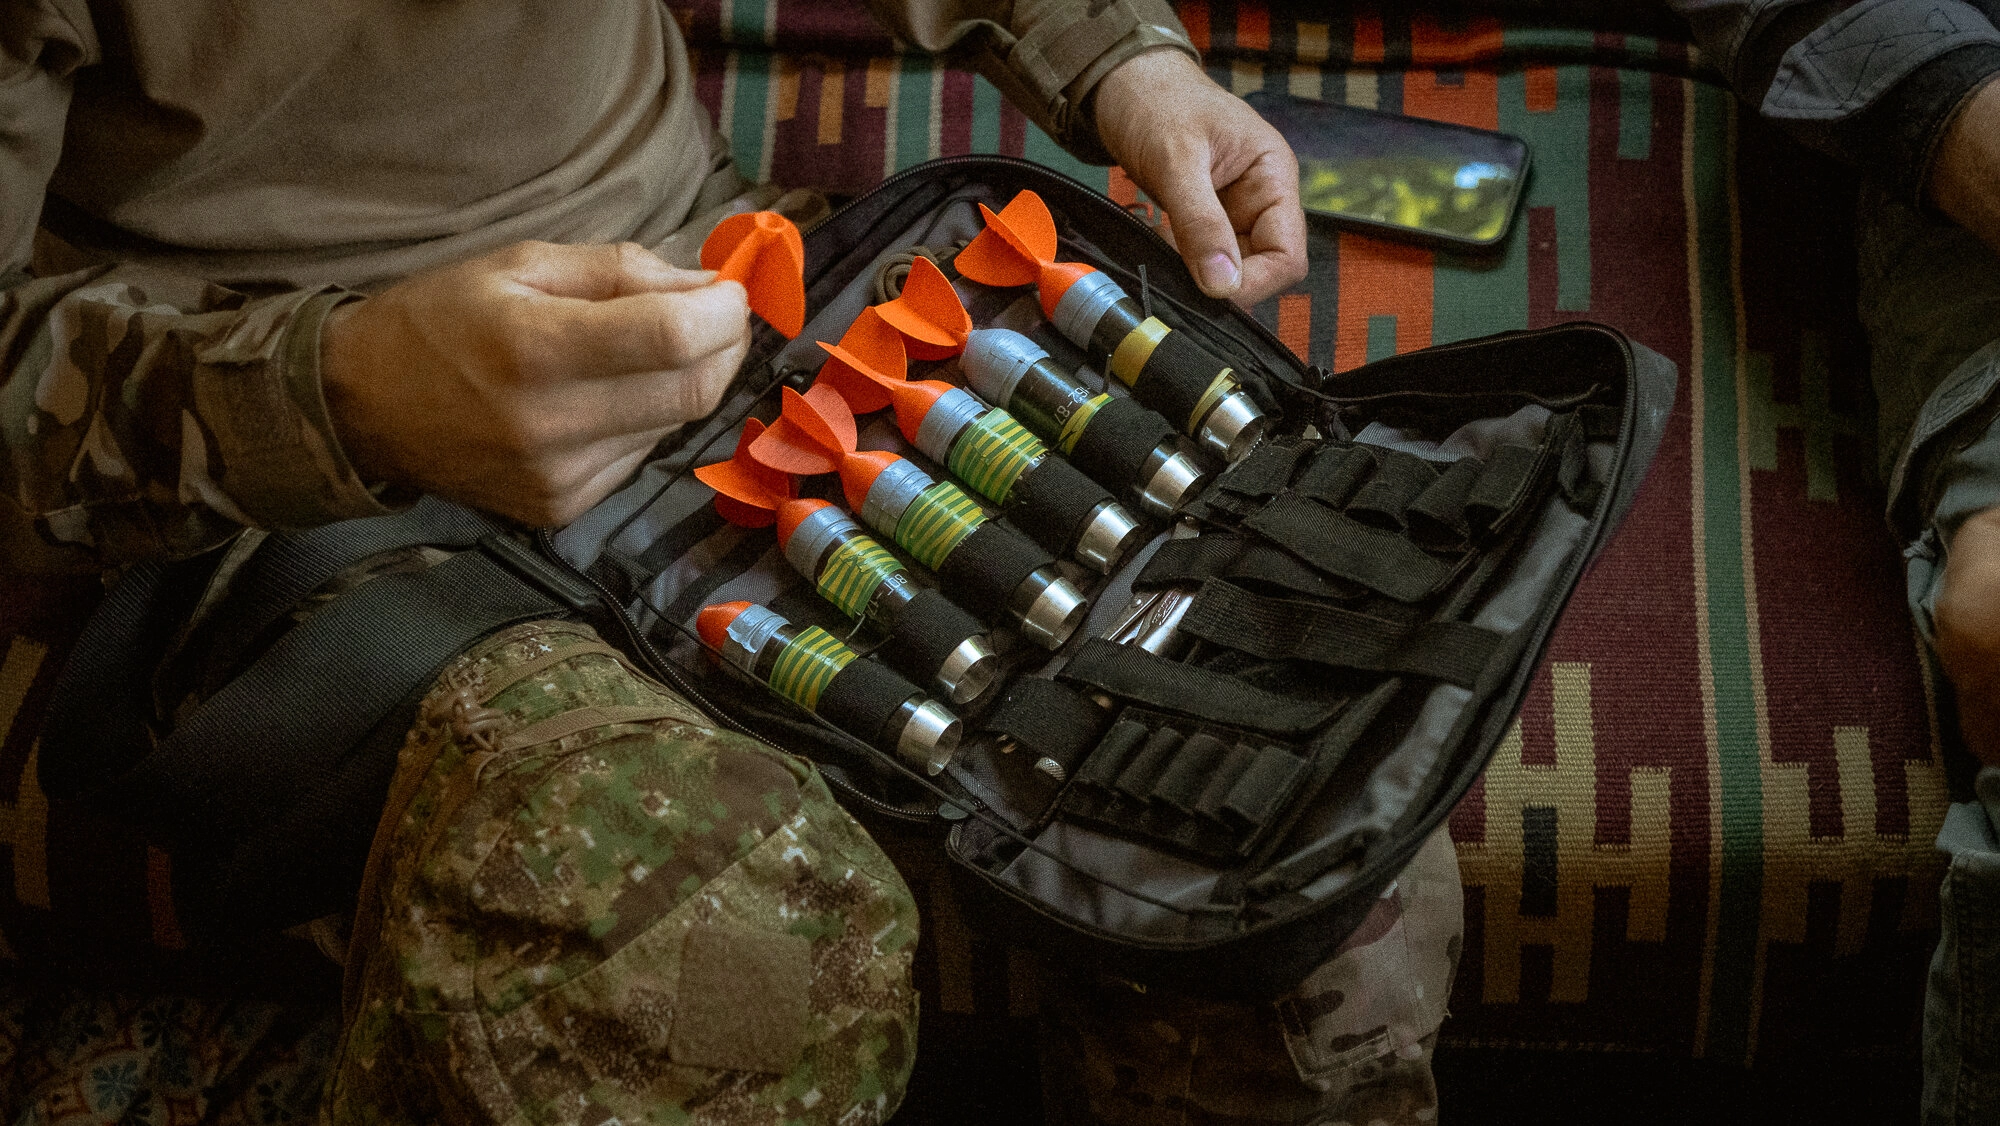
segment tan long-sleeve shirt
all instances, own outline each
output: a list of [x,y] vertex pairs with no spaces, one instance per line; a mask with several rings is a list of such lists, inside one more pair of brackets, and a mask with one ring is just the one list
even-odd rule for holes
[[[695,97],[679,28],[658,0],[8,0],[0,6],[0,285],[0,568],[68,568],[201,551],[247,524],[298,527],[380,511],[342,452],[318,383],[318,328],[337,301],[523,239],[658,244],[688,221],[704,180],[728,164]],[[1083,109],[1096,80],[1131,53],[1187,41],[1164,0],[874,0],[877,16],[916,46],[966,56],[1058,139],[1086,157],[1101,154]]]

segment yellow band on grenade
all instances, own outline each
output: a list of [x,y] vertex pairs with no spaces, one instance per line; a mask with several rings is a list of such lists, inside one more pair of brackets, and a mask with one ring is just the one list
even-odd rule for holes
[[1183,428],[1192,435],[1202,421],[1213,408],[1236,389],[1237,383],[1233,376],[1233,369],[1225,367],[1216,377],[1204,392]]
[[1112,373],[1128,387],[1135,385],[1143,368],[1160,342],[1172,329],[1156,317],[1148,317],[1127,335],[1113,352],[1108,365]]
[[1111,400],[1109,394],[1098,394],[1073,412],[1063,425],[1055,440],[1055,444],[1062,454],[1067,456],[1073,453],[1074,449],[1095,413]]

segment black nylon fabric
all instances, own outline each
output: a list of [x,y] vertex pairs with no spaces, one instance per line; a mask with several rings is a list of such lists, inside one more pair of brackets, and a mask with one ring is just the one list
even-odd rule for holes
[[1246,520],[1244,525],[1329,575],[1359,583],[1399,602],[1416,603],[1438,594],[1457,571],[1457,565],[1430,555],[1401,535],[1364,524],[1344,514],[1296,496],[1282,496]]
[[1003,511],[1008,519],[1057,557],[1068,557],[1096,508],[1115,500],[1109,492],[1061,457],[1051,454],[1016,480]]
[[1161,338],[1147,359],[1133,385],[1134,396],[1184,430],[1192,425],[1194,412],[1216,377],[1230,365],[1213,355],[1188,333],[1177,329]]
[[1003,620],[1012,595],[1033,572],[1054,562],[1053,555],[1010,525],[989,519],[962,540],[943,561],[938,574],[956,601],[989,622]]
[[1055,760],[1066,773],[1073,771],[1094,746],[1110,720],[1109,711],[1056,682],[1038,677],[1020,677],[1007,687],[1003,696],[981,723],[982,730],[1008,737],[1040,756]]
[[864,659],[850,661],[827,685],[818,700],[817,713],[843,730],[850,731],[886,750],[893,750],[898,733],[886,730],[903,703],[919,693],[918,688],[884,665]]
[[1455,621],[1397,622],[1314,601],[1261,596],[1225,581],[1213,580],[1205,583],[1181,622],[1181,629],[1215,644],[1266,659],[1297,659],[1346,668],[1421,676],[1472,688],[1503,640],[1494,632],[1469,623]]
[[922,587],[903,606],[891,625],[883,653],[899,668],[921,684],[929,684],[953,652],[962,642],[983,632],[979,623],[935,588]]
[[1146,483],[1141,478],[1147,459],[1162,442],[1169,441],[1177,431],[1164,417],[1129,398],[1115,397],[1093,413],[1070,455],[1070,462],[1084,474],[1122,496],[1131,495]]
[[1161,658],[1145,651],[1091,638],[1083,643],[1059,676],[1151,707],[1286,738],[1300,736],[1322,725],[1341,709],[1344,700],[1302,700],[1262,690],[1232,676]]

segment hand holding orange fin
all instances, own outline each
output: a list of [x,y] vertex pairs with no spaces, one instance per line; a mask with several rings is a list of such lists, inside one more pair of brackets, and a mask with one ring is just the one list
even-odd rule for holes
[[715,227],[701,247],[700,265],[744,286],[750,308],[788,338],[795,338],[803,328],[805,319],[803,279],[804,254],[801,236],[790,220],[775,212],[765,211],[730,216]]
[[890,403],[887,385],[904,381],[907,377],[907,358],[902,334],[883,318],[875,306],[863,310],[836,345],[819,344],[831,356],[819,374],[814,386],[828,386],[839,392],[856,415],[882,409]]
[[908,341],[907,354],[926,360],[946,359],[962,352],[971,329],[971,320],[956,291],[940,269],[927,258],[920,255],[914,259],[900,295],[896,299],[874,307],[882,319],[897,329]]
[[1074,283],[1098,270],[1082,263],[1055,261],[1059,241],[1053,219],[1044,201],[1034,191],[1022,190],[997,215],[983,204],[979,207],[987,226],[953,261],[961,275],[981,284],[1004,288],[1036,283],[1044,315],[1054,318],[1057,304]]
[[750,457],[750,447],[766,428],[762,421],[753,418],[746,421],[734,454],[730,460],[696,468],[695,476],[718,493],[714,502],[719,513],[732,524],[751,528],[771,526],[776,520],[778,508],[796,495],[796,483],[790,475],[764,466]]

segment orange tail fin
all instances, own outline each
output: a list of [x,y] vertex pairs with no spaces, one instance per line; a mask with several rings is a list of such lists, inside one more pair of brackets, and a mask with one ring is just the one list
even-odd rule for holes
[[782,393],[783,404],[779,421],[757,438],[750,447],[750,456],[768,468],[798,475],[813,475],[837,472],[846,456],[856,450],[857,436],[853,413],[837,390],[816,384],[803,395],[787,386]]
[[900,295],[894,300],[875,307],[882,319],[896,328],[908,341],[907,352],[920,359],[941,360],[963,352],[972,322],[956,291],[940,269],[927,258],[920,256],[913,261]]
[[729,522],[745,527],[766,527],[776,522],[777,509],[796,494],[796,482],[791,476],[758,463],[750,454],[750,448],[766,428],[763,422],[754,418],[746,421],[734,454],[730,460],[696,468],[695,477],[716,491],[715,507]]
[[750,308],[788,338],[795,338],[802,330],[806,316],[803,277],[804,256],[801,236],[790,220],[775,212],[766,211],[731,216],[717,225],[702,245],[699,264],[745,286]]
[[1033,191],[1023,190],[997,214],[982,204],[980,208],[986,227],[954,260],[959,273],[978,283],[1001,288],[1037,284],[1044,315],[1053,316],[1057,303],[1073,283],[1097,270],[1083,263],[1055,261],[1059,241],[1053,219],[1045,203]]
[[814,386],[827,385],[839,392],[856,415],[882,409],[890,403],[887,387],[907,379],[907,362],[902,334],[883,318],[875,306],[863,310],[836,345],[819,344],[831,357],[822,367]]

